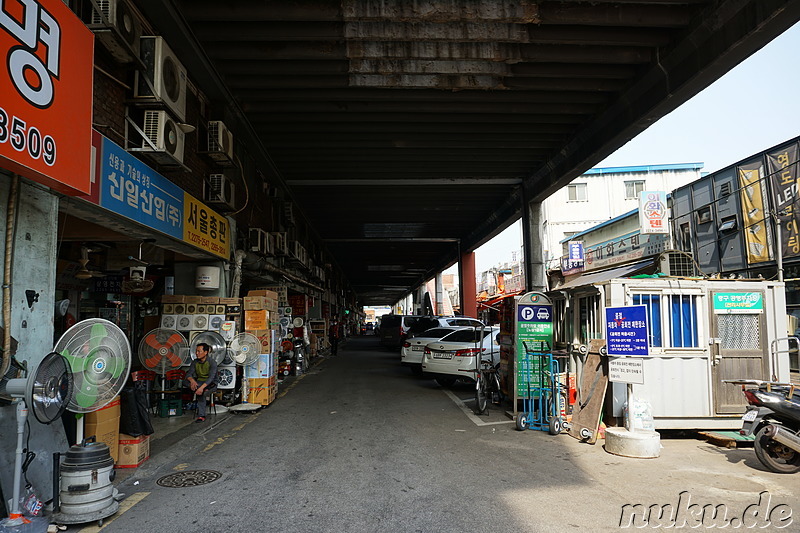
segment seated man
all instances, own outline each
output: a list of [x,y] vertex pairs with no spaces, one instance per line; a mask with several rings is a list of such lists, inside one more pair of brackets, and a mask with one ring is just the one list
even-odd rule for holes
[[196,358],[191,363],[187,375],[187,385],[195,394],[197,402],[197,418],[195,422],[201,422],[205,421],[207,400],[210,396],[217,388],[217,363],[210,357],[211,347],[205,343],[199,343],[196,348]]

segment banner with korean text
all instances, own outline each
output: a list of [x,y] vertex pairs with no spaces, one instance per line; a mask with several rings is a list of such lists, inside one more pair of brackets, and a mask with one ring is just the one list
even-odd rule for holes
[[780,219],[780,237],[783,248],[783,257],[791,257],[800,255],[800,209],[797,203],[798,197],[798,178],[800,174],[798,170],[798,143],[792,143],[766,155],[773,206]]
[[99,155],[97,166],[96,190],[86,199],[108,210],[200,249],[225,259],[230,258],[230,229],[227,219],[192,196],[113,142],[99,134],[95,133],[94,142]]
[[744,232],[747,249],[747,260],[749,264],[757,263],[769,260],[770,256],[768,244],[767,223],[764,200],[765,194],[762,178],[763,172],[763,165],[760,160],[738,167],[738,172],[742,210],[742,217],[744,221]]

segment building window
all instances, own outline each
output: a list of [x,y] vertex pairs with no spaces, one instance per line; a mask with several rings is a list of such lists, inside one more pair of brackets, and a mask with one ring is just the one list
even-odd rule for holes
[[640,194],[644,190],[645,182],[642,180],[637,180],[635,181],[625,181],[625,195],[626,199],[638,199]]
[[633,294],[633,305],[645,305],[647,310],[649,341],[651,347],[683,348],[699,348],[698,319],[698,304],[696,295]]
[[568,201],[587,201],[587,188],[585,183],[578,184],[567,185],[568,193]]

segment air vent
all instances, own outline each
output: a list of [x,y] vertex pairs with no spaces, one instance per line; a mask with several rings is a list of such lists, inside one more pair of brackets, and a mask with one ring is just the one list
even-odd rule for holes
[[730,196],[732,187],[730,182],[726,182],[720,185],[720,195],[723,197]]

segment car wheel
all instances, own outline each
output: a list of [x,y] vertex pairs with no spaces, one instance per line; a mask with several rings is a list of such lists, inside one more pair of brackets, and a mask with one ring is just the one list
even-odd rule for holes
[[436,377],[435,380],[439,385],[445,388],[449,388],[454,385],[457,378],[452,376],[444,376],[442,377]]
[[526,414],[521,413],[517,415],[516,421],[516,428],[521,431],[527,430],[529,426],[528,422],[528,418]]

